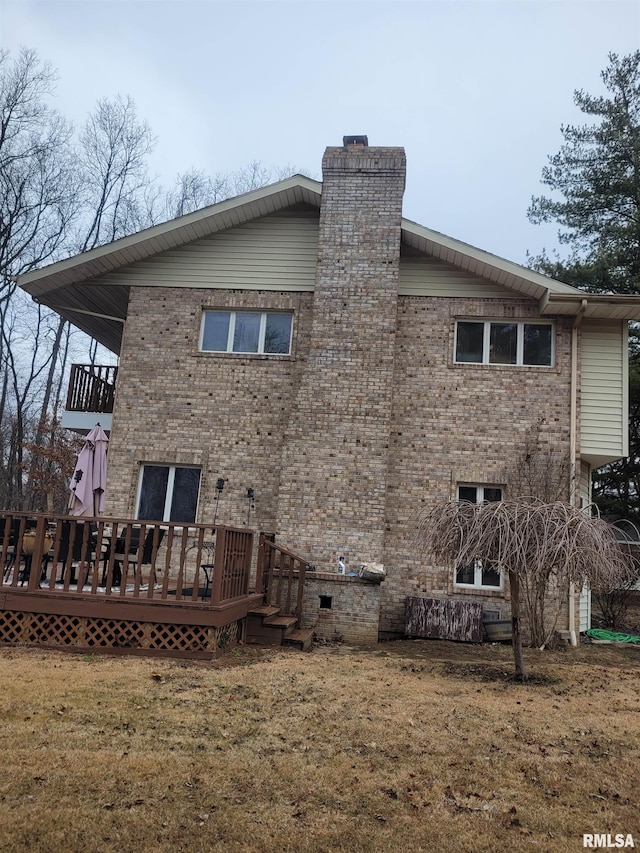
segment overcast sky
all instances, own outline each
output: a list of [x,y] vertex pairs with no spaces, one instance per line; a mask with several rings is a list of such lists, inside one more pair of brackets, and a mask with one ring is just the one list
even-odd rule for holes
[[601,93],[600,71],[607,65],[607,53],[628,54],[640,47],[640,3],[635,0],[583,0],[437,2],[302,0],[296,2],[189,0],[0,0],[0,41],[3,48],[33,47],[60,71],[56,107],[80,125],[99,97],[129,93],[159,139],[151,167],[168,186],[177,173],[195,167],[212,173],[233,171],[256,159],[274,167],[292,164],[318,178],[324,147],[341,143],[344,134],[368,134],[370,145],[400,145],[406,148],[408,165],[405,217],[516,262],[554,244],[555,229],[530,225],[525,214],[531,195],[541,191],[540,173],[548,155],[555,153],[562,143],[560,124],[583,121],[572,100],[575,88]]

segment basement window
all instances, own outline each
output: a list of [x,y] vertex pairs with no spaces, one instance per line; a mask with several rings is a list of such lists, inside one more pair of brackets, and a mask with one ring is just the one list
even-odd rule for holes
[[332,596],[320,595],[320,609],[332,609]]
[[203,314],[200,347],[202,352],[218,352],[252,354],[289,355],[291,350],[292,324],[293,314],[287,313],[240,311],[206,310]]

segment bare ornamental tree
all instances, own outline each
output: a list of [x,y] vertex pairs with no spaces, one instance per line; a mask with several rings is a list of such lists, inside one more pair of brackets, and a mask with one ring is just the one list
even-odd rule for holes
[[602,520],[563,502],[545,503],[535,500],[513,500],[481,504],[447,501],[437,503],[420,518],[418,534],[420,543],[439,562],[459,567],[481,560],[482,564],[507,576],[510,588],[512,623],[512,640],[516,678],[526,680],[527,675],[522,648],[521,602],[523,589],[526,595],[538,596],[540,590],[548,591],[550,577],[555,579],[557,593],[573,582],[579,587],[587,582],[595,589],[610,589],[625,581],[632,573],[631,563],[623,553],[610,526]]

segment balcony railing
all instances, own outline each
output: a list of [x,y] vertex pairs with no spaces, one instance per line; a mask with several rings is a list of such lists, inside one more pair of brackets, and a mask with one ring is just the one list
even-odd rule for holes
[[118,369],[116,366],[104,366],[80,364],[73,364],[71,368],[69,385],[65,410],[75,412],[113,413],[116,382]]

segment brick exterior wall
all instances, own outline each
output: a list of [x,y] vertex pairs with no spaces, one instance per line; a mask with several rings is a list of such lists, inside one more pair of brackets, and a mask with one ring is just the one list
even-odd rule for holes
[[[306,628],[313,628],[316,636],[326,640],[340,640],[357,645],[364,645],[377,642],[378,636],[381,589],[385,585],[368,582],[356,577],[327,573],[317,572],[307,574],[304,597],[302,625]],[[330,598],[331,608],[320,606],[328,603]]]
[[[399,299],[392,427],[390,444],[385,547],[382,560],[388,570],[381,605],[381,633],[403,633],[404,600],[407,595],[445,595],[454,593],[452,572],[434,570],[412,536],[421,509],[436,499],[455,498],[457,483],[502,485],[507,497],[509,493],[509,467],[513,458],[523,451],[527,432],[544,417],[544,434],[554,452],[568,457],[570,445],[570,322],[557,324],[554,368],[489,365],[454,364],[454,331],[456,318],[538,318],[538,304],[527,300],[505,303],[495,299],[485,300],[403,297]],[[509,612],[507,587],[498,597],[492,591],[455,589],[456,597],[470,597]]]
[[311,557],[320,570],[335,569],[337,556],[344,554],[348,561],[378,562],[383,548],[388,446],[391,423],[394,347],[400,253],[401,214],[405,177],[405,158],[403,148],[330,147],[323,158],[323,185],[319,232],[318,257],[309,358],[296,398],[296,418],[288,423],[284,438],[283,471],[278,510],[279,529],[286,544]]
[[[294,416],[295,394],[308,352],[313,293],[287,293],[133,287],[123,344],[110,445],[106,513],[130,518],[134,512],[140,462],[198,465],[202,467],[198,521],[211,522],[215,513],[215,485],[219,476],[227,480],[218,508],[218,522],[236,526],[246,526],[248,503],[246,497],[248,487],[255,489],[255,507],[251,513],[251,526],[257,530],[274,531],[277,525],[277,496],[280,484],[282,436],[288,421]],[[250,356],[198,352],[202,308],[293,310],[292,356]]]
[[[378,609],[381,635],[403,634],[406,595],[454,595],[482,601],[508,619],[509,604],[506,592],[454,589],[451,571],[432,567],[413,537],[419,511],[436,498],[454,497],[457,482],[502,485],[508,496],[507,463],[523,446],[527,430],[544,418],[545,437],[556,452],[568,455],[570,423],[570,323],[557,322],[554,368],[453,364],[455,318],[538,318],[536,301],[398,296],[401,202],[404,185],[403,149],[351,148],[326,151],[315,293],[133,287],[123,343],[109,455],[106,514],[133,516],[141,462],[196,465],[202,468],[198,521],[213,521],[218,477],[228,480],[218,507],[218,522],[240,527],[247,523],[247,487],[256,491],[251,528],[277,533],[277,541],[317,565],[316,587],[324,569],[333,572],[340,553],[349,563],[383,562],[388,575],[381,587],[367,584],[361,598],[334,582],[336,604],[331,623],[347,638],[349,622],[368,637],[372,613]],[[291,310],[294,315],[292,356],[251,356],[198,352],[202,308]],[[379,600],[371,602],[374,587]]]

